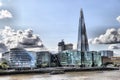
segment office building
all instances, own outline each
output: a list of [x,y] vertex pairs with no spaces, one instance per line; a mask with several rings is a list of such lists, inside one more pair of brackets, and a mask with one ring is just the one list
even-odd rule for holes
[[113,57],[113,51],[107,50],[102,50],[98,52],[102,55],[100,56],[107,57]]
[[13,49],[9,49],[11,50],[2,54],[2,58],[3,58],[9,62],[10,69],[11,68],[17,69],[20,68],[31,68],[32,66],[31,62],[32,64],[32,59],[28,52],[26,50],[19,48],[11,48]]
[[39,67],[50,67],[51,61],[51,53],[47,51],[39,51],[41,52],[36,52],[36,66]]
[[73,50],[73,44],[72,43],[66,44],[65,43],[63,40],[62,41],[58,43],[58,52],[59,52],[67,50]]
[[65,49],[65,43],[62,39],[62,41],[58,43],[58,52],[64,51]]
[[[100,53],[99,53],[95,51],[88,51],[84,52],[73,50],[68,50],[58,53],[59,57],[60,64],[63,66],[72,66],[87,67],[97,67],[101,66],[102,62]],[[83,54],[84,54],[84,56],[80,55]]]
[[65,50],[73,50],[73,44],[71,43],[67,44],[65,44]]

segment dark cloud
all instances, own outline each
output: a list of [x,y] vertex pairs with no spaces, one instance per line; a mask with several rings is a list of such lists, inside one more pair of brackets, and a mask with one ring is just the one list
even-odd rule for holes
[[0,42],[0,52],[4,52],[7,51],[7,48],[4,43]]

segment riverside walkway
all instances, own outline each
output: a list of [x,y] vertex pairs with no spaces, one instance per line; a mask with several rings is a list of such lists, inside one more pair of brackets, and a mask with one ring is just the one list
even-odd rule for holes
[[36,69],[22,70],[16,70],[12,69],[8,70],[0,70],[0,75],[6,75],[19,74],[25,74],[38,73],[50,73],[52,71],[58,71],[71,72],[84,71],[103,71],[107,70],[105,71],[114,70],[119,70],[119,68],[115,67],[95,67],[87,68],[73,67],[53,67],[49,68],[40,68]]

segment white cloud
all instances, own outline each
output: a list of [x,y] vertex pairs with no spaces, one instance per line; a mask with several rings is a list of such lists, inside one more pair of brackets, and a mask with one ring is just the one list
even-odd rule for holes
[[98,37],[91,39],[89,39],[89,43],[94,44],[107,44],[120,43],[120,28],[118,29],[110,28],[112,29],[107,29],[105,33],[106,34],[102,34]]
[[3,4],[2,1],[1,3],[0,1],[0,8]]
[[[25,48],[31,50],[28,48],[33,48],[37,50],[45,49],[45,48],[41,40],[38,35],[34,34],[32,30],[31,29],[23,30],[19,30],[15,31],[15,30],[8,26],[4,27],[6,28],[0,30],[0,35],[1,33],[0,37],[1,37],[0,43],[1,41],[0,46],[0,48],[3,49],[3,47],[7,47],[7,49],[18,47],[20,47]],[[41,49],[38,49],[39,48]]]
[[120,17],[119,15],[116,19],[119,23],[120,21]]
[[112,50],[113,49],[120,49],[120,44],[112,44],[110,45],[109,45],[108,49]]
[[30,48],[24,48],[25,50],[30,51],[36,52],[43,51],[48,51],[45,47],[43,48],[37,47],[34,47]]
[[11,18],[13,17],[11,13],[12,12],[10,12],[7,10],[1,10],[0,13],[0,19]]
[[77,44],[75,42],[73,45],[73,49],[77,49]]

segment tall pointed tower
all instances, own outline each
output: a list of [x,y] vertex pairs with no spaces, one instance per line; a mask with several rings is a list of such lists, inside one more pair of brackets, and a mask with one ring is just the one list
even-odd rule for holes
[[83,10],[81,8],[80,12],[79,25],[78,33],[78,37],[77,50],[80,51],[84,52],[85,51],[89,51],[89,48],[87,36],[85,23],[84,19]]

